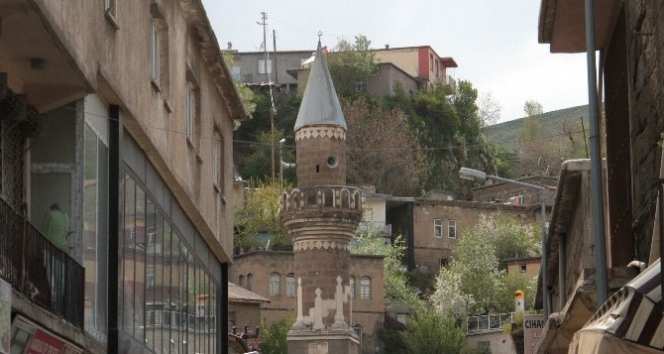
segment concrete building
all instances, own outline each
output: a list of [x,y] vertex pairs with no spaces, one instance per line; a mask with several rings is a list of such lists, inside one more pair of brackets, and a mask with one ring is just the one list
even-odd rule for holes
[[[392,96],[396,94],[395,88],[399,85],[403,87],[405,94],[413,95],[419,88],[431,86],[437,84],[455,87],[456,83],[449,69],[456,68],[457,64],[452,57],[441,58],[429,45],[420,47],[411,47],[370,50],[374,53],[378,66],[378,72],[362,81],[356,83],[355,92],[359,94],[369,94],[379,96]],[[234,62],[232,71],[234,79],[240,82],[256,85],[272,82],[281,88],[282,92],[290,94],[302,94],[309,72],[303,65],[311,58],[315,51],[285,51],[269,52],[269,58],[266,62],[265,52],[241,52],[230,49],[225,51],[233,53]]]
[[[46,352],[34,348],[45,344],[49,351],[76,353],[226,352],[227,318],[227,269],[232,255],[232,199],[232,122],[245,116],[201,1],[159,0],[140,2],[118,0],[55,2],[39,0],[0,0],[1,28],[0,59],[0,275],[11,298],[11,314],[3,311],[2,323],[10,323],[11,353]],[[41,222],[49,214],[49,223]]]
[[455,87],[456,83],[450,70],[459,66],[452,57],[440,57],[431,46],[417,46],[415,47],[409,47],[389,48],[372,50],[378,63],[391,63],[398,67],[412,77],[417,79],[421,87],[437,85],[447,85]]
[[[595,49],[600,51],[600,91],[603,92],[605,113],[599,125],[603,128],[601,145],[607,148],[602,170],[604,203],[606,255],[609,295],[616,284],[611,281],[617,274],[623,280],[630,275],[622,273],[633,260],[654,266],[661,257],[661,233],[663,218],[656,213],[664,206],[658,196],[664,194],[661,182],[663,175],[662,152],[657,146],[661,141],[660,131],[664,130],[663,116],[661,74],[664,70],[663,52],[664,34],[661,29],[664,6],[661,2],[635,2],[616,0],[605,2],[594,8]],[[570,352],[596,353],[607,346],[633,352],[660,352],[664,347],[661,340],[662,322],[646,322],[651,314],[661,319],[661,288],[651,296],[652,311],[647,309],[631,312],[620,310],[637,306],[638,302],[629,294],[635,289],[644,289],[639,285],[618,291],[617,296],[609,299],[602,308],[593,300],[576,311],[573,300],[580,294],[571,293],[576,289],[570,282],[577,278],[594,282],[594,262],[581,273],[558,281],[558,285],[565,284],[565,289],[554,287],[543,296],[554,296],[557,291],[567,296],[567,301],[560,314],[583,322],[583,316],[594,315],[598,321],[589,320],[583,329],[561,317],[562,325],[568,327],[562,333],[571,341]],[[585,25],[582,2],[542,0],[538,32],[540,43],[548,43],[552,52],[586,52]],[[555,250],[554,239],[565,237],[565,247],[561,247],[559,254],[566,252],[566,259],[574,252],[593,252],[578,224],[570,224],[571,229],[561,230],[559,236],[549,233],[551,248]],[[568,351],[563,345],[550,347],[547,338],[556,336],[558,329],[554,330],[551,323],[544,331],[544,341],[540,347],[539,352]],[[579,183],[571,179],[565,182],[561,178],[561,183],[572,186]],[[591,287],[585,295],[593,298],[596,294]],[[544,270],[555,276],[557,269]],[[564,207],[556,202],[554,209]],[[661,276],[661,270],[657,273],[647,274]]]
[[[515,184],[503,182],[497,183],[488,183],[484,186],[473,188],[473,201],[489,202],[518,205],[539,205],[540,201],[539,192],[532,188],[528,188]],[[547,189],[545,205],[549,210],[553,205],[553,201],[558,181],[558,177],[541,176],[528,176],[516,179],[521,182],[542,186]]]

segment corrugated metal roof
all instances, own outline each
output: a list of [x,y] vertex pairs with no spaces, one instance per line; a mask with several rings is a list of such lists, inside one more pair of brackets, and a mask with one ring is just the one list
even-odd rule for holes
[[320,42],[319,41],[314,63],[313,63],[295,125],[294,131],[306,126],[325,125],[334,125],[346,128],[346,123],[327,65]]

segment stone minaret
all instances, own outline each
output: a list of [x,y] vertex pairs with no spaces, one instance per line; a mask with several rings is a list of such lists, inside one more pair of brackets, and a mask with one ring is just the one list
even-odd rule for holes
[[289,354],[328,353],[358,353],[358,338],[349,326],[351,306],[349,294],[349,280],[350,242],[362,217],[362,190],[346,186],[346,157],[345,148],[346,124],[329,72],[324,55],[319,41],[315,60],[312,67],[294,129],[296,145],[298,187],[283,193],[281,218],[293,239],[295,275],[297,283],[296,321],[288,335]]

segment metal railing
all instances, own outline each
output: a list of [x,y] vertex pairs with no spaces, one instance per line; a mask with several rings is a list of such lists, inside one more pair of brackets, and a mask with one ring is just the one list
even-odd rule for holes
[[467,333],[490,332],[498,331],[502,331],[505,324],[510,323],[514,321],[513,317],[514,313],[502,313],[498,314],[494,314],[475,316],[470,316],[468,320]]
[[367,233],[372,232],[379,236],[392,236],[392,224],[386,224],[382,222],[370,221],[361,221],[358,226],[357,233]]
[[5,201],[0,198],[0,277],[10,284],[14,289],[33,301],[82,329],[84,324],[84,268],[68,255],[59,249],[50,242],[29,222],[25,216],[9,206]]

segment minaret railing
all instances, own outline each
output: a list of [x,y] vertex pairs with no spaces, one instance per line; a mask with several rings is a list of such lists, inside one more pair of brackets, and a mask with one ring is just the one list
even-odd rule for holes
[[310,209],[335,209],[354,210],[361,211],[363,207],[363,194],[361,189],[353,187],[341,186],[318,186],[307,188],[295,188],[282,193],[282,212]]

